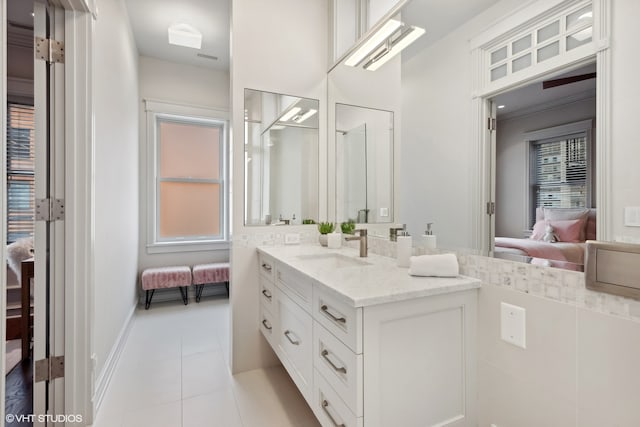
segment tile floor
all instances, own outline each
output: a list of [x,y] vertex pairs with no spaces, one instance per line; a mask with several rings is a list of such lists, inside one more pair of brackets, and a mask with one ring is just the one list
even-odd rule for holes
[[303,427],[320,426],[284,369],[280,367],[246,372],[232,376],[228,367],[229,327],[229,299],[219,297],[203,300],[198,304],[191,301],[187,307],[178,302],[152,304],[151,310],[138,309],[129,337],[94,424],[95,427],[128,427],[132,426],[177,427]]

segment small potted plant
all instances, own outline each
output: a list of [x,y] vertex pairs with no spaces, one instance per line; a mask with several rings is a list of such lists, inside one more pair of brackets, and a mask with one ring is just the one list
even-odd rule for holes
[[343,234],[354,234],[354,231],[356,226],[355,222],[351,219],[349,220],[341,223],[341,230]]
[[308,224],[314,224],[316,223],[315,220],[311,219],[303,219],[302,222],[303,225]]
[[320,244],[323,246],[327,246],[328,239],[327,234],[331,233],[334,231],[335,227],[334,223],[328,222],[321,222],[319,223],[318,224],[318,229],[320,233],[319,240]]

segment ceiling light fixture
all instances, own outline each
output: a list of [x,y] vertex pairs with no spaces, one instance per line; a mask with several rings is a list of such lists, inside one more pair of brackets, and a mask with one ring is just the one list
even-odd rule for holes
[[386,48],[381,52],[377,54],[366,63],[365,63],[364,68],[371,71],[375,71],[420,37],[425,33],[425,29],[418,27],[409,27],[395,40],[388,39]]
[[356,67],[374,50],[398,29],[402,26],[402,22],[397,20],[392,19],[383,24],[385,25],[375,33],[359,48],[349,56],[345,62],[345,65]]
[[288,111],[284,114],[283,114],[279,120],[280,121],[284,122],[288,121],[302,110],[301,109],[300,107],[293,107]]
[[505,108],[505,105],[498,105],[497,107],[498,109],[502,109]]
[[199,31],[189,24],[180,23],[171,25],[168,29],[168,39],[170,44],[197,49],[201,49],[202,39],[202,35]]
[[309,109],[308,111],[301,115],[299,115],[293,119],[295,122],[300,124],[309,118],[317,113],[317,110],[315,109]]

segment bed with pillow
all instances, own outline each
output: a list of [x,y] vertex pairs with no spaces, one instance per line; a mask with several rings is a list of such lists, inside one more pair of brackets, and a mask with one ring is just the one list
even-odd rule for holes
[[[536,208],[536,221],[530,237],[522,239],[517,238],[495,237],[495,251],[497,256],[510,255],[516,255],[530,257],[532,264],[546,265],[563,268],[576,269],[584,264],[585,244],[586,240],[596,240],[596,209],[583,208]],[[547,226],[551,226],[556,242],[549,242],[544,240]]]

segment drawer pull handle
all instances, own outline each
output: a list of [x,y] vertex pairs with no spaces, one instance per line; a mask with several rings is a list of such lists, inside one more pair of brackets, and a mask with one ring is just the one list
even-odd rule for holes
[[285,337],[289,340],[291,344],[295,345],[299,345],[300,343],[300,341],[292,339],[289,335],[293,333],[287,329],[284,333]]
[[268,321],[265,319],[263,319],[262,323],[267,330],[272,330],[272,326],[270,326]]
[[340,423],[340,424],[336,422],[333,416],[329,411],[328,406],[329,408],[329,404],[327,400],[326,399],[322,401],[322,405],[323,409],[333,424],[337,427],[346,427],[344,423]]
[[268,263],[263,263],[262,266],[263,269],[270,273],[272,270],[272,269],[271,265],[267,264]]
[[335,371],[345,374],[347,373],[347,369],[344,367],[339,367],[333,363],[329,357],[329,353],[326,349],[322,351],[321,355],[331,366]]
[[262,293],[263,295],[270,300],[272,299],[272,295],[268,290],[264,289],[263,288]]
[[346,323],[346,319],[343,317],[338,317],[331,313],[327,305],[322,305],[321,308],[322,311],[328,315],[332,319],[336,322],[339,322],[344,324]]

